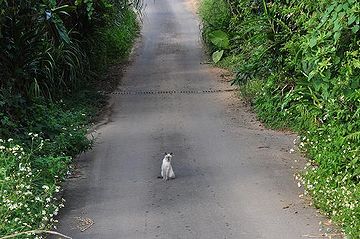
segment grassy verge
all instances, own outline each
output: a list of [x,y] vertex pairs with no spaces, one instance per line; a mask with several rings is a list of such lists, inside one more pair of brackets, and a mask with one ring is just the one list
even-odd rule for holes
[[[360,4],[352,0],[324,1],[252,1],[221,1],[221,5],[227,5],[225,9],[216,7],[219,1],[203,0],[200,9],[200,14],[203,20],[204,38],[212,51],[221,51],[220,57],[214,58],[218,65],[234,71],[236,78],[233,83],[240,86],[242,96],[251,103],[259,118],[270,127],[291,129],[301,135],[295,146],[308,156],[309,161],[304,171],[298,177],[304,188],[305,194],[309,194],[313,199],[315,206],[319,208],[335,222],[342,227],[348,238],[360,238],[360,90],[359,39]],[[220,25],[213,24],[212,13],[221,18]]]
[[[66,178],[72,159],[82,152],[90,148],[93,142],[87,138],[88,128],[106,102],[106,98],[96,92],[102,90],[99,77],[93,77],[90,83],[79,89],[58,99],[49,100],[41,97],[28,101],[13,96],[7,98],[4,90],[1,95],[0,106],[3,110],[0,114],[1,125],[0,158],[0,237],[30,230],[45,230],[54,228],[56,221],[54,217],[64,205],[64,200],[58,197],[58,193],[61,189],[61,182]],[[138,31],[138,25],[135,14],[131,10],[127,10],[116,23],[99,28],[95,35],[88,41],[93,43],[90,59],[91,67],[99,72],[104,72],[109,65],[127,58]],[[17,236],[16,238],[42,238],[46,235],[29,234]]]
[[[342,226],[343,230],[352,238],[358,238],[360,230],[359,220],[360,216],[360,186],[358,180],[359,170],[359,146],[356,137],[351,137],[352,128],[358,123],[351,120],[347,122],[339,119],[339,117],[345,117],[353,118],[352,114],[342,107],[338,105],[326,106],[327,113],[323,115],[315,109],[310,107],[304,102],[296,104],[284,109],[283,105],[286,104],[286,99],[280,95],[273,95],[275,81],[271,83],[260,80],[250,80],[241,87],[241,92],[244,98],[247,98],[252,104],[260,120],[266,123],[267,126],[274,128],[288,128],[299,133],[300,137],[295,146],[310,159],[308,163],[298,178],[304,187],[305,195],[309,193],[314,201],[314,205],[334,221]],[[319,117],[324,123],[318,124],[315,120]],[[301,101],[302,96],[298,95],[299,99]],[[328,107],[333,107],[333,109],[328,109]]]

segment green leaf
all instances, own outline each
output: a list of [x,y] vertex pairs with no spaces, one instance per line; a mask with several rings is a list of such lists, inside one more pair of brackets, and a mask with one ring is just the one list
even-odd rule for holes
[[317,39],[314,35],[310,40],[309,45],[311,48],[315,46],[317,43]]
[[49,0],[50,5],[51,7],[55,7],[56,5],[56,0]]
[[328,99],[330,95],[328,90],[328,86],[326,85],[322,85],[322,93],[321,94],[324,99]]
[[212,43],[217,47],[220,49],[228,49],[229,47],[229,39],[228,34],[223,31],[219,30],[215,30],[217,31],[214,31],[209,34],[209,38]]
[[349,5],[350,4],[347,3],[343,4],[343,8],[346,12],[348,10],[349,6]]
[[60,38],[62,41],[68,44],[70,43],[70,38],[64,26],[59,24],[57,24],[55,25]]
[[341,12],[338,14],[338,18],[341,19],[344,17],[346,13],[345,12]]
[[335,31],[335,32],[339,30],[339,28],[340,30],[342,26],[341,25],[338,19],[336,19],[335,23],[334,21],[334,26],[333,31]]
[[333,11],[335,7],[335,4],[332,4],[329,8],[328,6],[327,12],[329,12],[329,13]]
[[348,23],[347,21],[348,25],[351,25],[354,21],[355,23],[356,17],[354,14],[352,15],[348,18]]
[[351,30],[352,30],[353,33],[357,33],[359,30],[359,25],[354,25],[356,26],[353,26]]
[[62,13],[67,15],[71,15],[70,14],[71,11],[75,11],[76,9],[76,7],[75,6],[63,5],[62,6],[53,8],[50,10],[54,13]]
[[318,93],[318,90],[319,92],[322,86],[322,81],[321,80],[317,80],[313,82],[313,86],[316,92],[317,91]]
[[225,50],[220,50],[222,51],[215,51],[212,55],[212,59],[214,63],[216,63],[220,61],[223,55],[224,51]]
[[341,4],[337,6],[335,10],[336,12],[340,12],[343,8],[343,4],[342,6]]
[[327,20],[328,20],[329,14],[325,14],[322,18],[319,25],[318,24],[317,29],[320,29]]
[[354,79],[350,84],[351,89],[359,89],[360,85],[360,79]]
[[334,38],[334,39],[336,43],[339,39],[341,35],[341,33],[342,32],[338,31],[336,33],[335,31]]

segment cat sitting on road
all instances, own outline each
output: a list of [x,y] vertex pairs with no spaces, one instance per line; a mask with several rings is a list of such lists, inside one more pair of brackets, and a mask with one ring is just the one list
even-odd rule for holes
[[164,180],[173,179],[175,178],[175,175],[171,165],[171,160],[173,156],[173,153],[165,153],[165,156],[164,156],[161,168],[161,176]]

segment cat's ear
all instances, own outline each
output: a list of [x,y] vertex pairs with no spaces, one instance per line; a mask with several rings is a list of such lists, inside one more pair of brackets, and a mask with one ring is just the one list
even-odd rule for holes
[[173,154],[171,151],[170,155],[172,156]]
[[167,152],[165,152],[164,155],[167,155]]

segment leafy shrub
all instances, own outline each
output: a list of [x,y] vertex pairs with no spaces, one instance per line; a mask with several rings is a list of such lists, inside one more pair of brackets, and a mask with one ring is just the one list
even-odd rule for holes
[[114,22],[106,26],[95,30],[91,38],[88,38],[85,43],[86,49],[88,49],[90,61],[91,64],[96,71],[103,71],[108,65],[112,64],[122,58],[125,58],[130,52],[133,41],[138,32],[138,24],[136,20],[136,16],[134,12],[130,10],[127,10],[120,13],[122,14],[116,17]]
[[[47,157],[34,159],[33,154],[20,146],[15,144],[10,139],[6,142],[1,140],[0,145],[0,198],[1,202],[0,207],[0,235],[7,235],[22,231],[28,231],[34,229],[47,229],[54,221],[53,216],[57,214],[59,210],[63,205],[62,201],[55,197],[54,193],[59,192],[60,188],[58,184],[65,174],[70,161],[70,157]],[[30,236],[16,237],[19,238],[34,238],[35,236]],[[37,149],[40,145],[36,144],[33,149]],[[38,141],[37,137],[33,136],[33,140]]]
[[227,30],[228,25],[230,20],[230,13],[228,5],[226,1],[222,0],[215,1],[213,0],[202,0],[200,6],[199,12],[204,22],[206,28],[210,28],[212,30]]
[[[53,98],[58,99],[89,84],[89,79],[93,78],[93,72],[107,64],[106,59],[116,56],[118,58],[125,57],[136,32],[137,22],[129,1],[94,0],[58,1],[49,0],[41,1],[36,0],[26,1],[14,1],[2,0],[0,4],[0,87],[19,94],[27,100],[41,96],[47,98]],[[98,56],[103,56],[103,61],[94,61]],[[111,46],[115,48],[114,52],[110,50]],[[94,51],[96,56],[91,57]],[[134,1],[136,6],[139,1]]]
[[202,0],[200,4],[199,10],[200,16],[204,19],[202,31],[204,40],[208,43],[211,51],[216,51],[213,56],[213,60],[217,62],[223,57],[224,50],[228,48],[228,37],[226,32],[230,19],[230,10],[227,2],[223,0],[218,1],[210,0]]
[[86,63],[85,57],[79,47],[78,42],[74,39],[70,39],[70,32],[67,31],[61,17],[66,14],[70,14],[70,8],[66,5],[56,6],[53,1],[44,1],[44,3],[35,0],[29,1],[9,1],[5,0],[0,2],[2,11],[0,17],[1,21],[0,48],[0,86],[9,90],[14,93],[18,93],[27,98],[39,97],[40,95],[48,97],[65,92],[74,88],[85,73],[84,70]]
[[[33,229],[49,229],[54,222],[53,217],[64,203],[58,199],[56,194],[60,189],[59,184],[67,173],[69,164],[72,158],[90,147],[91,143],[86,136],[87,130],[86,126],[89,122],[89,117],[96,112],[96,98],[89,98],[87,94],[82,94],[76,98],[56,103],[46,103],[39,100],[33,105],[28,107],[32,114],[25,115],[20,128],[7,130],[15,137],[6,141],[0,139],[0,193],[1,201],[6,203],[0,205],[0,222],[0,235],[7,235],[15,232],[26,231]],[[23,238],[33,238],[36,236],[23,236]],[[11,122],[15,125],[20,122]]]
[[[360,15],[360,3],[354,0],[280,1],[258,1],[232,0],[228,1],[231,12],[231,19],[226,29],[230,37],[230,52],[219,64],[231,68],[238,74],[233,84],[239,84],[243,95],[251,101],[260,119],[270,126],[290,128],[300,133],[302,141],[298,143],[300,147],[311,159],[304,174],[299,177],[305,188],[305,192],[311,194],[316,206],[341,225],[348,236],[357,239],[360,231],[360,209],[359,205],[360,177],[360,90],[360,63],[359,59],[360,37],[359,33]],[[206,22],[208,18],[202,18]]]
[[214,62],[215,63],[216,63],[220,61],[224,53],[224,49],[228,49],[229,47],[229,39],[227,34],[221,30],[217,30],[210,32],[208,35],[209,40],[218,50],[214,52],[213,51],[212,58]]
[[[50,229],[55,221],[52,217],[57,214],[64,202],[57,198],[61,182],[65,176],[72,158],[91,147],[92,141],[87,138],[88,125],[95,118],[106,99],[96,91],[101,84],[101,78],[95,75],[106,69],[109,64],[126,57],[132,46],[137,30],[137,20],[128,1],[94,0],[58,1],[48,0],[14,1],[0,0],[0,157],[0,237],[33,229]],[[41,235],[23,235],[16,238],[42,238]],[[141,6],[140,1],[133,1],[135,5]]]

